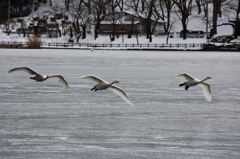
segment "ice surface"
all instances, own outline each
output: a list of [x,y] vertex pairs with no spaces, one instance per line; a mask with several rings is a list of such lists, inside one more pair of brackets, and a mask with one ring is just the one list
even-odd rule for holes
[[[1,78],[0,83],[0,158],[5,159],[124,159],[157,159],[161,158],[168,159],[172,158],[185,159],[203,159],[240,158],[240,72],[240,54],[228,52],[197,52],[121,51],[60,50],[0,49],[0,74]],[[92,83],[88,81],[79,79],[77,77],[93,74],[109,81],[117,79],[121,82],[117,85],[125,90],[135,105],[130,106],[110,91],[91,92]],[[201,80],[209,74],[213,79],[206,81],[211,85],[213,97],[213,103],[207,103],[199,87],[195,87],[186,91],[177,86],[182,80],[175,76],[183,72],[188,73]],[[71,88],[65,91],[55,79],[50,79],[40,84],[30,80],[28,75],[23,72],[16,72],[8,74],[7,70],[20,66],[28,66],[41,73],[62,74],[69,83]]]

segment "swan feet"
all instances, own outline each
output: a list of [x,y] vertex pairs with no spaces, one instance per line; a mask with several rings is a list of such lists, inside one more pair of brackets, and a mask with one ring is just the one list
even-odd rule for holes
[[30,79],[35,80],[36,80],[36,76],[32,77],[30,77]]
[[183,86],[187,85],[186,84],[186,82],[179,84],[180,87]]
[[95,85],[91,90],[92,91],[97,91],[98,89],[97,90]]
[[188,90],[189,86],[185,86],[185,90]]

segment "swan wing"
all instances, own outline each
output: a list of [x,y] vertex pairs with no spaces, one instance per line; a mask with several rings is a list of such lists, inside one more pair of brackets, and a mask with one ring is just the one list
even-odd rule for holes
[[115,93],[119,96],[126,102],[130,105],[134,105],[133,104],[129,98],[128,97],[126,93],[120,88],[116,86],[111,85],[110,87],[109,85],[109,89]]
[[98,77],[91,75],[92,76],[87,76],[79,77],[79,78],[92,80],[94,82],[98,84],[101,83],[109,83],[103,80]]
[[194,78],[189,75],[185,73],[181,74],[177,75],[179,76],[182,77],[187,81],[191,81],[196,79]]
[[202,82],[204,83],[201,83],[199,84],[203,91],[205,97],[208,102],[211,102],[212,98],[211,100],[211,92],[210,85],[206,83]]
[[62,84],[65,89],[69,88],[69,86],[67,82],[64,78],[63,76],[59,75],[49,75],[48,78],[58,78],[60,83]]
[[9,70],[8,72],[11,73],[15,71],[24,71],[30,74],[31,75],[38,75],[40,74],[31,69],[27,67],[17,67],[19,68],[14,68]]

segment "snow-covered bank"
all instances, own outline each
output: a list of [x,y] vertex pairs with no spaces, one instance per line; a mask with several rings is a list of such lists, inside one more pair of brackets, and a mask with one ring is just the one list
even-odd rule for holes
[[[184,50],[188,49],[189,50],[200,50],[203,43],[207,43],[205,38],[189,38],[185,40],[178,38],[169,38],[167,45],[165,36],[154,36],[152,42],[148,42],[150,41],[145,36],[141,36],[129,38],[126,36],[120,36],[114,41],[110,40],[109,36],[105,36],[101,35],[96,39],[93,38],[93,36],[89,36],[85,39],[80,39],[79,43],[71,43],[67,42],[70,37],[65,36],[57,38],[48,38],[44,36],[41,37],[42,44],[42,48],[58,48],[89,49],[117,49],[115,50],[123,49],[127,50],[128,49],[133,50],[131,49],[138,50],[160,50],[165,49]],[[27,43],[30,37],[23,37],[22,35],[12,34],[8,35],[3,33],[0,37],[0,44],[19,44],[23,46],[27,46]],[[4,47],[12,47],[12,45],[8,45]]]
[[133,44],[135,43],[129,44],[124,44],[118,43],[120,44],[112,43],[107,44],[101,43],[50,43],[52,42],[46,43],[47,42],[38,43],[37,45],[33,46],[31,42],[0,42],[0,48],[35,48],[41,49],[39,48],[50,49],[79,49],[100,50],[200,50],[202,49],[204,44],[202,43],[186,43],[160,44],[154,43],[156,44],[151,43],[147,43],[143,44],[142,43],[138,44]]
[[[218,51],[222,50],[226,51],[235,51],[240,49],[239,40],[236,39],[230,43],[207,43],[207,40],[204,38],[188,38],[184,40],[180,38],[169,38],[167,45],[165,36],[154,36],[151,43],[145,36],[141,36],[137,37],[127,38],[127,36],[120,36],[114,41],[110,40],[109,36],[104,36],[100,35],[99,38],[95,39],[91,36],[89,36],[85,39],[80,39],[79,43],[73,43],[67,42],[68,36],[57,38],[48,38],[44,36],[40,37],[41,43],[41,48],[54,49],[73,49],[106,50],[199,50]],[[23,37],[22,35],[12,34],[8,35],[3,33],[0,37],[0,48],[28,48],[29,37]]]
[[95,50],[93,49],[100,50],[201,50],[203,45],[204,44],[199,43],[187,44],[188,43],[182,44],[178,44],[180,43],[174,44],[156,44],[158,43],[152,44],[153,43],[149,44],[150,43],[144,44],[114,44],[116,43],[111,44],[107,44],[91,43],[81,43],[77,44],[71,43],[46,43],[42,45],[42,48],[63,48],[82,49],[86,49]]
[[[127,38],[127,36],[126,35],[122,36],[120,36],[113,41],[110,40],[109,36],[103,35],[99,36],[96,40],[92,35],[88,35],[86,39],[81,39],[80,38],[79,43],[98,43],[111,44],[109,43],[116,44],[135,44],[140,43],[145,44],[149,43],[166,44],[166,36],[153,36],[152,42],[149,42],[149,38],[148,40],[144,35],[136,37],[134,36],[131,38]],[[16,34],[12,34],[8,35],[6,33],[2,33],[0,37],[0,41],[9,42],[28,42],[28,36],[24,37],[23,36],[23,35]],[[168,43],[170,44],[197,43],[205,43],[207,39],[203,38],[188,38],[185,40],[184,40],[181,38],[169,38]],[[45,36],[41,36],[41,38],[42,42],[51,43],[64,43],[68,42],[69,36],[64,36],[56,38],[48,38]]]

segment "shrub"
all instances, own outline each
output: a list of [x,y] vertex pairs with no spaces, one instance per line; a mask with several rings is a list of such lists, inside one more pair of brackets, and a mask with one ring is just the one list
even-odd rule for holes
[[34,35],[28,38],[28,47],[31,48],[40,48],[42,44],[41,39],[38,35]]

